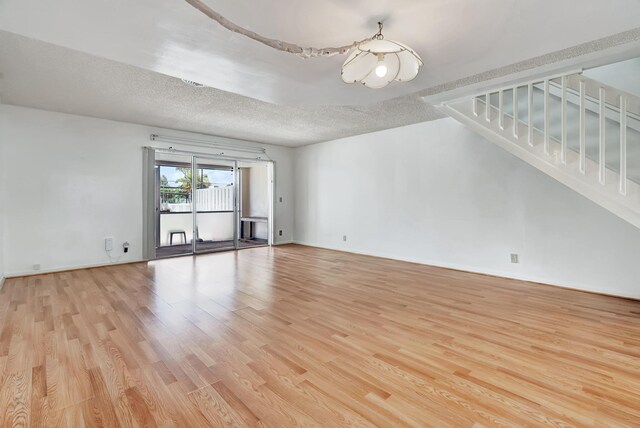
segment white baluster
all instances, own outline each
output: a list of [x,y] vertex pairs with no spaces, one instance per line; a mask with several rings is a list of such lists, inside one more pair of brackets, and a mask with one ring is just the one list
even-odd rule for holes
[[605,184],[606,170],[606,154],[605,150],[606,138],[606,94],[605,89],[601,87],[599,90],[599,181],[601,184]]
[[550,131],[550,109],[549,100],[550,96],[549,85],[549,81],[547,78],[544,82],[544,141],[543,150],[546,155],[549,155]]
[[499,128],[504,131],[504,94],[503,90],[500,90],[498,94],[498,113],[499,117],[498,118]]
[[478,98],[477,96],[473,98],[473,115],[476,117],[478,117]]
[[515,139],[519,138],[518,125],[518,100],[517,96],[518,88],[517,86],[513,88],[513,135]]
[[485,107],[486,105],[485,114],[485,118],[487,122],[490,122],[491,120],[491,108],[490,95],[488,92],[485,96]]
[[533,129],[534,131],[533,124],[533,85],[531,82],[528,86],[528,144],[533,147]]
[[627,190],[627,97],[621,94],[620,99],[620,193],[626,196]]
[[562,79],[561,111],[561,145],[560,158],[562,163],[566,165],[567,159],[567,147],[568,143],[567,138],[567,92],[568,80],[567,76],[563,76]]
[[579,170],[582,174],[586,174],[586,125],[585,102],[585,82],[581,80],[579,86],[580,92],[579,109],[580,111],[579,128]]

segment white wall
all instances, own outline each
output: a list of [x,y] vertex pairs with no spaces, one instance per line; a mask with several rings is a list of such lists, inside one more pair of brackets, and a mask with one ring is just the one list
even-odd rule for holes
[[[295,152],[295,239],[301,243],[535,281],[624,296],[640,298],[640,231],[607,211],[468,130],[451,118],[298,148]],[[519,253],[520,264],[510,264],[510,253]]]
[[[142,255],[142,147],[148,145],[163,146],[159,143],[149,141],[149,134],[158,133],[204,138],[192,134],[118,122],[3,105],[0,108],[0,138],[4,152],[1,163],[5,206],[5,223],[2,245],[4,252],[4,271],[7,276],[34,272],[33,264],[40,264],[43,271],[110,263],[110,259],[104,251],[104,238],[110,236],[115,238],[114,262],[119,257],[122,242],[127,241],[131,244],[130,252],[118,261],[140,260]],[[276,243],[292,240],[293,227],[292,202],[292,149],[266,145],[268,154],[275,162],[276,197],[282,197],[284,202],[275,204],[275,230],[283,229],[283,237],[276,236]],[[205,148],[185,146],[181,148],[204,152]]]
[[[490,143],[483,140],[449,118],[437,121],[294,149],[267,146],[270,157],[276,161],[275,242],[289,242],[293,235],[293,183],[295,178],[295,238],[302,243],[528,279],[625,296],[640,297],[640,263],[640,231]],[[40,264],[42,271],[110,263],[102,245],[105,236],[114,236],[117,250],[124,240],[131,242],[131,252],[119,261],[139,260],[142,256],[142,147],[149,144],[149,134],[159,130],[149,127],[2,105],[0,109],[0,202],[0,241],[0,274],[11,275],[33,272],[33,264]],[[509,263],[510,252],[520,253],[521,264]],[[189,134],[164,130],[164,134]]]

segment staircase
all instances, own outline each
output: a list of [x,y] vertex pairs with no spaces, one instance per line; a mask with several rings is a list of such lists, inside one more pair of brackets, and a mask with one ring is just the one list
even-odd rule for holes
[[498,88],[471,98],[443,103],[442,110],[484,137],[634,225],[640,228],[640,98],[579,74],[571,74],[551,77],[540,81],[524,82],[505,88]]

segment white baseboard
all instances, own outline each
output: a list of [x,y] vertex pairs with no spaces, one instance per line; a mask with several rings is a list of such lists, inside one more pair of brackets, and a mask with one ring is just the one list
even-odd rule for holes
[[45,274],[62,272],[76,270],[121,265],[142,262],[147,261],[143,259],[133,259],[125,261],[113,263],[106,262],[106,263],[83,264],[77,265],[73,265],[35,271],[21,272],[6,274],[5,279],[27,276],[31,276]]
[[[640,295],[630,295],[606,293],[599,290],[586,288],[580,284],[562,283],[549,278],[529,275],[519,275],[498,270],[484,269],[473,266],[463,265],[452,263],[408,257],[399,256],[380,252],[374,252],[363,250],[323,245],[295,240],[289,240],[272,244],[275,246],[294,244],[330,250],[339,251],[356,254],[402,261],[419,264],[468,272],[542,284],[580,291],[599,294],[632,299],[640,299]],[[102,263],[68,266],[45,270],[6,274],[0,280],[0,287],[1,289],[6,279],[24,276],[28,276],[60,272],[73,270],[113,266],[148,261],[144,259],[136,259],[117,263]]]
[[[6,279],[26,276],[30,276],[44,274],[55,273],[74,270],[94,268],[120,265],[140,262],[149,261],[143,258],[141,259],[133,259],[115,263],[106,262],[104,263],[94,263],[74,265],[70,265],[36,271],[13,272],[5,276]],[[287,241],[278,242],[273,244],[274,246],[292,244],[292,239]]]
[[275,246],[291,244],[296,243],[292,240],[286,240],[288,241],[283,241],[277,242],[273,244],[271,244]]
[[[130,260],[114,263],[107,262],[103,263],[94,263],[74,265],[70,265],[36,271],[13,272],[5,276],[6,279],[19,277],[53,273],[75,270],[93,268],[112,266],[148,261],[145,259],[132,259]],[[295,243],[291,240],[278,242],[273,244],[275,246],[290,244]]]
[[438,261],[398,256],[392,254],[380,253],[357,249],[327,246],[317,244],[293,240],[295,244],[312,247],[363,255],[402,261],[419,264],[467,272],[493,276],[503,278],[530,282],[585,292],[617,297],[627,298],[636,300],[640,300],[640,295],[636,295],[612,294],[595,289],[585,288],[582,284],[561,283],[556,280],[548,278],[529,275],[520,275],[498,270],[484,269],[473,266],[463,265]]

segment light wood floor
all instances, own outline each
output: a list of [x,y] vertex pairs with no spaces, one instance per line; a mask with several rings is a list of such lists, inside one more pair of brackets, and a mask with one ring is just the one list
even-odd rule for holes
[[0,426],[227,426],[439,426],[640,426],[640,302],[400,262],[298,246],[287,246],[173,259],[7,280],[0,294]]

